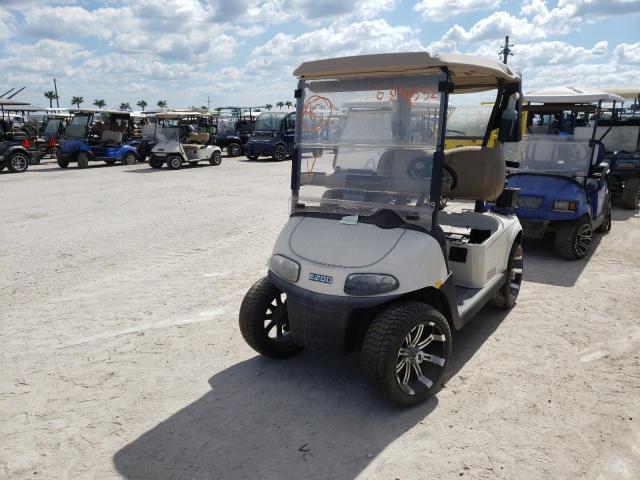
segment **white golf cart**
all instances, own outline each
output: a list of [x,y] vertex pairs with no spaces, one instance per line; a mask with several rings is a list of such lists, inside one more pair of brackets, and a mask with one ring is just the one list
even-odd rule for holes
[[210,165],[217,166],[221,164],[221,149],[217,146],[210,144],[210,133],[195,130],[197,129],[193,126],[198,124],[198,117],[204,114],[194,112],[169,111],[156,113],[155,135],[156,141],[149,158],[149,165],[155,169],[160,169],[165,162],[169,168],[175,170],[180,169],[185,162],[195,166],[201,161],[208,161]]
[[[261,354],[277,358],[290,357],[305,348],[343,353],[361,349],[361,362],[366,378],[390,400],[401,405],[415,405],[437,391],[450,360],[452,345],[451,330],[462,328],[488,301],[501,308],[514,307],[523,275],[522,229],[514,213],[516,192],[504,188],[506,167],[499,148],[487,148],[492,131],[498,130],[499,143],[519,141],[520,76],[504,65],[491,59],[453,54],[431,56],[420,52],[361,56],[306,62],[298,68],[296,143],[293,159],[291,214],[279,236],[269,262],[269,272],[248,291],[240,309],[239,322],[244,340]],[[498,92],[482,145],[445,150],[446,114],[451,95],[487,91]],[[313,122],[313,105],[322,104],[325,112],[344,112],[340,128],[320,137],[303,130]],[[475,200],[475,208],[452,214],[437,210],[443,192],[451,198]],[[382,107],[344,108],[356,100],[377,97]],[[424,109],[422,99],[438,100],[439,108]],[[497,204],[495,212],[486,212],[485,201]],[[311,153],[320,147],[324,153],[317,158]],[[330,114],[323,119],[330,125]]]

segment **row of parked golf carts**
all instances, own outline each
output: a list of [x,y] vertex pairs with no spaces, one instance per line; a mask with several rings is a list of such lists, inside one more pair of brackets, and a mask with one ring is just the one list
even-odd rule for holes
[[[295,72],[298,82],[292,165],[290,216],[276,241],[266,274],[246,294],[239,313],[239,327],[244,340],[259,353],[274,358],[288,358],[306,349],[342,353],[360,351],[361,366],[369,383],[395,404],[414,406],[440,389],[452,358],[453,331],[461,328],[487,303],[506,310],[514,307],[524,278],[523,238],[554,235],[558,254],[572,260],[584,258],[591,249],[594,231],[606,233],[611,229],[611,201],[618,200],[625,208],[637,208],[640,125],[619,108],[624,99],[614,93],[573,88],[541,90],[522,96],[520,75],[498,61],[470,56],[419,52],[351,57],[305,62]],[[448,128],[448,120],[468,108],[463,97],[480,92],[496,94],[478,138],[468,135],[459,121]],[[460,212],[443,209],[443,198],[473,202]]]

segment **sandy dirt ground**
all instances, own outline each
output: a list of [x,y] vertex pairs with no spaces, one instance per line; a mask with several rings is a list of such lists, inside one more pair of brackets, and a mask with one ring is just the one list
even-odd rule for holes
[[287,217],[290,163],[249,162],[225,158],[221,166],[154,171],[145,165],[60,170],[53,162],[34,167],[24,174],[0,174],[1,221],[0,226],[0,412],[0,477],[14,479],[365,479],[435,479],[466,478],[507,479],[640,479],[640,215],[615,209],[612,233],[597,238],[597,249],[587,261],[567,262],[556,257],[549,242],[525,244],[525,281],[516,307],[507,314],[487,308],[454,337],[454,356],[446,387],[426,404],[405,411],[387,405],[370,390],[359,373],[357,355],[338,357],[307,352],[287,361],[259,358],[242,340],[237,324],[238,307],[247,288],[266,271],[265,265],[276,236]]

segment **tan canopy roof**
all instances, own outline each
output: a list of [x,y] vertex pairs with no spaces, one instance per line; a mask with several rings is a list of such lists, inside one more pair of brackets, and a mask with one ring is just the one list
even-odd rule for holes
[[614,94],[627,99],[634,99],[640,97],[640,86],[632,86],[630,87],[618,87],[602,88],[601,90]]
[[524,94],[524,99],[529,102],[546,103],[579,104],[595,103],[599,101],[609,102],[614,101],[621,102],[625,100],[621,97],[610,93],[590,88],[574,87],[551,87],[549,88],[534,90]]
[[520,75],[505,64],[490,58],[469,55],[453,54],[443,54],[431,55],[426,52],[410,52],[404,53],[373,54],[320,60],[305,62],[294,71],[295,76],[305,79],[337,78],[344,77],[368,77],[398,74],[425,74],[436,73],[443,68],[447,68],[456,87],[466,87],[479,90],[495,88],[498,82],[515,83],[520,82]]

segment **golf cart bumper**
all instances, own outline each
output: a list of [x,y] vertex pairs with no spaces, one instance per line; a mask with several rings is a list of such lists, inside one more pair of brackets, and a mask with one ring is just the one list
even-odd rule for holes
[[250,142],[245,143],[244,150],[245,155],[250,156],[273,156],[274,144],[265,142]]
[[520,217],[519,220],[523,230],[523,237],[530,239],[539,239],[543,237],[548,230],[550,221],[548,220],[530,220],[524,219]]
[[360,337],[364,335],[367,325],[361,318],[360,313],[366,309],[379,306],[398,297],[394,295],[390,295],[375,297],[356,297],[329,295],[310,291],[287,282],[270,270],[268,276],[271,282],[280,290],[287,294],[287,307],[290,331],[293,341],[297,344],[312,350],[346,354],[353,350]]

